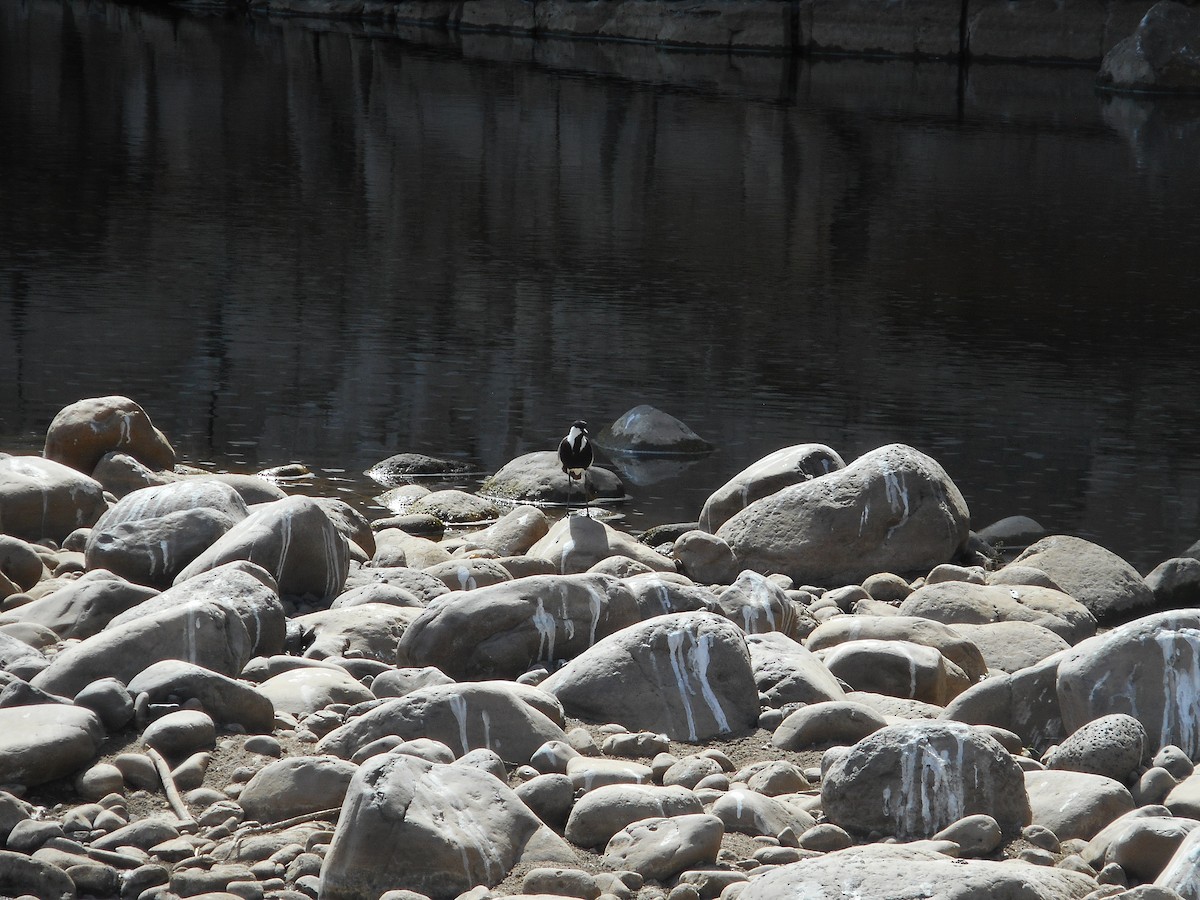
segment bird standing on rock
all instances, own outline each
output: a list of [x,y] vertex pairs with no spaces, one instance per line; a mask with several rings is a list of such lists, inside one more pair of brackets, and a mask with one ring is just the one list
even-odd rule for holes
[[568,435],[560,442],[558,450],[559,459],[563,470],[568,477],[568,506],[574,480],[581,480],[585,499],[585,508],[589,510],[587,494],[586,472],[593,462],[593,454],[586,422],[582,420],[576,420],[572,425]]

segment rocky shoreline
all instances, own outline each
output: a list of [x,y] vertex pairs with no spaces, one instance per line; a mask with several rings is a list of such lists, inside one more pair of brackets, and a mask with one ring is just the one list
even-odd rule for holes
[[[647,900],[896,897],[898,872],[930,897],[1200,899],[1200,562],[1190,550],[1144,576],[1106,549],[1017,517],[972,531],[966,500],[935,459],[896,443],[847,461],[825,445],[797,444],[760,459],[714,490],[695,522],[661,526],[638,540],[585,513],[552,518],[569,488],[552,452],[517,458],[473,492],[424,486],[438,461],[403,453],[375,467],[395,515],[373,521],[340,498],[308,495],[301,467],[256,474],[212,474],[186,465],[134,400],[111,396],[72,403],[50,423],[42,456],[0,456],[0,895],[22,897],[476,900],[497,896]],[[642,406],[603,431],[614,453],[704,446],[681,422]],[[616,499],[623,491],[616,474],[596,469],[590,492]]]

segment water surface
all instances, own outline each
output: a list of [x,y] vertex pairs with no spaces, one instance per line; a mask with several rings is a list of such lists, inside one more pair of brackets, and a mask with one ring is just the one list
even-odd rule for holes
[[884,442],[908,442],[939,460],[966,496],[976,527],[1014,513],[1105,544],[1145,570],[1200,538],[1200,428],[1195,411],[1200,284],[1200,116],[1190,103],[1131,101],[1096,94],[1090,69],[836,61],[668,52],[638,46],[437,34],[372,35],[348,26],[259,18],[180,15],[86,0],[13,0],[0,7],[0,448],[35,451],[54,412],[79,397],[119,392],[139,400],[188,462],[244,472],[299,459],[337,490],[369,503],[364,468],[401,450],[464,458],[491,472],[519,453],[553,447],[575,417],[600,425],[645,402],[679,417],[719,449],[694,463],[627,470],[627,528],[695,518],[707,493],[754,459],[789,443],[823,441],[849,459]]

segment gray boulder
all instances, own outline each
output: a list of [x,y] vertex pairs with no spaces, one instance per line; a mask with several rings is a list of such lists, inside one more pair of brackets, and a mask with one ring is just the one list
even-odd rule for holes
[[1085,606],[1063,592],[1038,586],[984,585],[958,581],[952,581],[925,586],[915,591],[900,604],[900,615],[923,617],[951,625],[966,624],[986,624],[1005,621],[1023,621],[1041,625],[1073,644],[1093,634],[1096,627],[1095,619]]
[[676,740],[701,741],[722,734],[740,732],[754,725],[759,715],[758,696],[744,635],[731,621],[710,613],[697,612],[660,616],[625,629],[603,639],[541,683],[541,688],[559,698],[568,714],[588,721],[621,724],[633,731],[661,732]]
[[35,897],[41,900],[76,900],[77,890],[74,881],[64,870],[55,864],[20,853],[0,849],[0,896],[20,898]]
[[333,524],[320,504],[308,497],[294,496],[273,503],[261,505],[204,551],[178,574],[176,584],[235,560],[248,560],[261,566],[273,576],[282,596],[311,596],[321,599],[331,599],[340,593],[348,573],[349,553],[346,539]]
[[315,660],[349,655],[378,661],[390,665],[398,664],[397,647],[409,627],[424,612],[424,608],[404,607],[380,603],[364,603],[358,605],[328,609],[295,617],[291,620],[312,635],[312,642],[304,652],[305,656]]
[[44,578],[50,576],[37,548],[27,542],[7,534],[0,534],[0,598],[21,591],[27,591]]
[[638,606],[641,619],[645,620],[657,616],[680,612],[715,611],[716,595],[710,588],[698,585],[686,576],[676,573],[651,571],[628,576],[622,580],[632,593]]
[[676,560],[681,571],[698,584],[727,584],[733,581],[738,573],[738,563],[733,551],[725,541],[708,532],[692,529],[675,538],[669,556]]
[[1188,835],[1180,844],[1154,882],[1155,886],[1173,890],[1186,900],[1200,900],[1200,828],[1193,828]]
[[89,709],[55,703],[20,706],[0,709],[0,784],[31,787],[74,774],[93,759],[105,738],[104,728],[98,716]]
[[236,521],[221,511],[204,507],[169,512],[161,516],[92,528],[85,551],[85,563],[89,569],[106,569],[137,583],[162,588],[169,587],[182,570],[232,528]]
[[1200,688],[1200,610],[1193,609],[1151,614],[1090,639],[1067,651],[1058,667],[1057,688],[1064,726],[1069,733],[1098,717],[1119,712],[1133,716],[1146,727],[1151,754],[1166,745],[1177,745],[1193,758],[1200,756],[1200,721],[1196,714]]
[[863,639],[843,642],[815,654],[833,675],[850,685],[854,690],[881,693],[889,696],[916,700],[943,706],[973,683],[963,670],[948,660],[936,648],[901,640],[885,640]]
[[843,460],[835,451],[825,445],[809,443],[782,448],[757,461],[733,477],[707,499],[700,514],[699,523],[703,531],[714,532],[731,517],[753,502],[768,496],[788,486],[803,483],[845,467]]
[[1099,775],[1059,770],[1025,772],[1026,787],[1032,811],[1031,823],[1046,827],[1061,840],[1076,838],[1090,840],[1103,828],[1121,816],[1134,810],[1135,804],[1128,790],[1119,781]]
[[545,513],[536,507],[527,505],[521,505],[507,512],[494,523],[486,528],[469,534],[465,539],[472,545],[493,550],[499,557],[522,555],[549,531],[550,523]]
[[1149,761],[1147,734],[1141,722],[1129,715],[1117,713],[1098,718],[1085,724],[1069,736],[1043,759],[1046,767],[1105,776],[1127,785],[1140,768]]
[[916,722],[885,727],[862,739],[830,766],[822,783],[822,806],[827,819],[853,833],[881,832],[904,840],[929,837],[967,815],[984,812],[994,817],[1005,832],[1017,832],[1030,821],[1030,805],[1021,768],[998,742],[974,729],[957,723]]
[[722,820],[714,815],[702,813],[672,817],[643,819],[628,825],[610,839],[603,854],[603,862],[612,869],[636,872],[644,878],[667,882],[687,869],[714,865],[721,846],[724,828]]
[[729,544],[743,567],[766,573],[783,573],[798,583],[825,585],[854,584],[879,571],[926,571],[951,558],[967,542],[970,515],[960,492],[937,462],[908,446],[893,443],[863,455],[844,469],[786,488],[752,503],[721,525],[716,534]]
[[[745,570],[737,578],[733,584],[718,594],[714,611],[718,612],[738,625],[747,635],[768,632],[780,632],[792,638],[802,637],[811,629],[802,626],[794,604],[783,589],[779,585],[755,571]],[[812,620],[810,616],[804,615],[804,619]]]
[[50,629],[61,639],[84,639],[101,631],[114,617],[156,596],[159,592],[153,588],[132,583],[104,569],[97,569],[83,575],[74,582],[7,613],[0,614],[0,625],[20,622],[37,624]]
[[750,657],[752,671],[760,697],[767,706],[778,709],[789,703],[809,704],[843,699],[845,692],[837,679],[819,659],[803,645],[779,632],[769,632],[761,634],[747,635],[746,642]]
[[1145,92],[1197,92],[1200,88],[1200,13],[1193,7],[1171,0],[1161,0],[1150,8],[1131,35],[1118,42],[1103,57],[1098,78],[1099,85],[1114,90]]
[[525,689],[510,682],[482,682],[466,684],[433,685],[415,690],[382,704],[336,728],[318,743],[317,751],[348,759],[363,747],[381,737],[394,735],[406,741],[426,737],[443,742],[461,755],[478,748],[494,749],[505,761],[516,764],[527,763],[540,746],[551,740],[566,741],[566,735],[560,724],[562,711],[553,698],[534,688]]
[[765,836],[776,837],[786,828],[790,828],[797,836],[816,824],[814,817],[806,811],[783,800],[752,790],[734,788],[725,792],[712,803],[709,812],[722,820],[726,831]]
[[587,848],[604,846],[620,830],[633,822],[654,817],[669,817],[702,813],[703,807],[698,797],[689,789],[679,786],[660,786],[645,784],[608,784],[588,791],[577,801],[572,809],[564,831],[565,837],[574,845]]
[[385,754],[366,760],[350,783],[330,848],[322,868],[319,893],[323,900],[359,900],[364,897],[377,897],[400,883],[435,900],[450,900],[475,885],[497,885],[519,863],[574,865],[578,860],[568,845],[537,818],[507,786],[489,774],[469,766],[441,765],[400,754]]
[[1200,606],[1200,560],[1192,557],[1171,558],[1160,564],[1146,576],[1145,581],[1155,598],[1155,606],[1159,609],[1164,609]]
[[805,640],[805,647],[814,652],[828,649],[844,642],[869,639],[884,641],[898,640],[922,645],[936,649],[940,654],[960,668],[974,682],[986,675],[987,665],[978,647],[956,626],[952,626],[921,616],[898,615],[894,616],[853,615],[849,616],[836,616],[821,623]]
[[851,895],[859,900],[896,900],[899,877],[905,884],[919,885],[923,895],[944,900],[1082,900],[1096,889],[1096,880],[1075,872],[1010,860],[1001,861],[957,859],[922,847],[879,843],[841,850],[774,869],[754,880],[739,895],[740,900],[773,900],[802,897],[806,900],[840,900]]
[[60,543],[77,528],[93,525],[108,508],[100,483],[74,469],[56,461],[30,456],[0,457],[0,529],[7,535],[34,542],[47,538]]
[[1043,626],[1029,622],[1017,622],[1007,621],[987,624],[958,624],[952,627],[976,646],[986,663],[987,669],[993,673],[1012,673],[1033,665],[1071,646],[1066,640]]
[[[535,451],[516,458],[484,481],[479,490],[480,495],[521,503],[544,504],[581,503],[585,492],[579,486],[571,484],[563,471],[555,451]],[[625,496],[625,488],[616,474],[599,466],[593,466],[586,473],[587,495],[592,498],[621,498]]]
[[847,699],[814,702],[794,711],[783,720],[772,735],[772,744],[782,749],[800,751],[823,745],[855,743],[885,727],[887,722],[883,715],[871,707],[859,702]]
[[346,580],[345,587],[346,591],[374,584],[387,584],[410,592],[417,597],[422,606],[426,605],[434,598],[450,591],[444,582],[420,570],[405,566],[383,567],[365,566],[351,571]]
[[496,521],[500,515],[499,509],[493,501],[487,498],[456,489],[444,489],[431,492],[415,501],[409,509],[409,513],[416,515],[431,515],[443,523],[463,526]]
[[314,712],[334,703],[343,703],[351,705],[375,699],[376,695],[342,668],[330,665],[297,668],[271,676],[259,686],[259,690],[269,701],[275,710],[299,716]]
[[239,724],[252,734],[270,733],[273,729],[275,709],[268,696],[249,684],[194,664],[175,659],[167,659],[155,663],[145,668],[129,681],[128,688],[131,695],[147,694],[151,703],[198,701],[209,715],[219,724]]
[[0,632],[0,671],[18,679],[29,679],[47,667],[49,662],[42,652],[14,636]]
[[699,436],[683,422],[652,406],[643,404],[631,409],[613,422],[601,428],[593,438],[596,445],[610,451],[633,454],[667,454],[678,455],[706,453],[713,449],[713,445]]
[[1081,603],[1100,621],[1122,618],[1152,609],[1155,596],[1135,568],[1117,555],[1098,545],[1075,536],[1055,535],[1042,539],[1028,548],[1012,561],[1013,565],[1030,566],[1044,571],[1065,592]]
[[275,822],[318,811],[341,807],[349,785],[359,766],[347,761],[327,756],[297,756],[273,761],[257,771],[244,786],[237,803],[245,810],[247,818],[266,823]]
[[487,587],[441,595],[417,616],[399,642],[399,660],[402,665],[419,666],[434,665],[455,679],[515,678],[536,664],[574,658],[604,637],[640,621],[639,609],[632,594],[619,579],[607,575],[584,574],[576,575],[536,575]]

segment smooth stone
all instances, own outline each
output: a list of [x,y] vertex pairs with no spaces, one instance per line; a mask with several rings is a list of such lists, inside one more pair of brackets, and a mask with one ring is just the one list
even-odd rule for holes
[[246,784],[238,798],[238,803],[245,811],[248,818],[263,822],[277,822],[297,816],[333,808],[340,808],[351,780],[359,767],[338,758],[319,756],[294,756],[272,762],[257,771]]
[[578,847],[591,848],[605,846],[614,835],[629,824],[646,818],[685,815],[703,812],[702,804],[693,792],[683,787],[666,787],[643,784],[614,784],[596,788],[586,793],[577,801],[572,809],[564,831],[567,840]]
[[699,518],[700,527],[707,532],[714,532],[730,518],[753,502],[768,496],[788,486],[803,483],[845,467],[843,460],[835,451],[825,445],[809,443],[781,448],[758,460],[737,474],[707,498]]
[[234,678],[181,660],[162,660],[147,667],[130,680],[127,690],[134,695],[146,693],[151,703],[198,701],[206,712],[219,724],[239,724],[251,733],[269,733],[273,727],[275,709],[271,699],[263,691]]
[[1105,826],[1120,816],[1134,809],[1134,802],[1128,790],[1119,782],[1105,776],[1075,772],[1046,770],[1039,772],[1025,772],[1025,782],[1032,810],[1032,821],[1050,829],[1061,839],[1077,838],[1090,839]]
[[787,716],[772,735],[772,744],[781,749],[797,751],[833,743],[854,743],[887,726],[887,720],[872,708],[861,703],[845,700],[814,703],[804,706]]
[[715,863],[724,833],[723,823],[718,817],[707,814],[689,814],[675,817],[643,819],[626,826],[609,840],[604,851],[603,862],[612,868],[634,870],[645,878],[666,882],[686,869]]
[[208,714],[197,710],[181,710],[167,714],[150,723],[142,733],[142,743],[157,750],[168,759],[181,759],[197,751],[214,749],[216,742],[216,730],[214,721]]
[[40,704],[0,709],[0,784],[31,787],[74,774],[95,756],[106,736],[103,724],[97,715],[90,710],[79,707],[56,704]]

